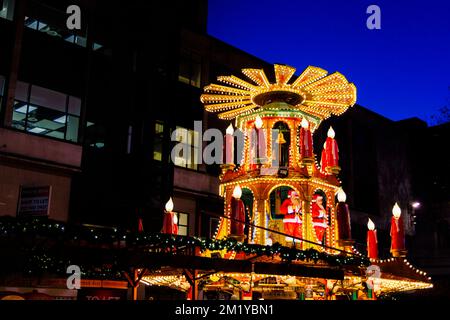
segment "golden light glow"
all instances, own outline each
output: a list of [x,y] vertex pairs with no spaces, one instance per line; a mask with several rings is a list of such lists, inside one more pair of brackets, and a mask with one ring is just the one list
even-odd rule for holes
[[275,83],[270,83],[263,69],[242,69],[243,74],[255,84],[252,84],[234,76],[220,76],[216,79],[226,85],[210,84],[204,88],[205,93],[201,97],[201,101],[205,106],[205,110],[212,112],[219,112],[219,119],[233,119],[238,116],[252,113],[259,109],[264,107],[255,97],[271,92],[281,92],[290,93],[302,98],[290,107],[294,110],[300,110],[310,115],[325,119],[333,115],[340,115],[356,103],[356,87],[341,74],[336,72],[328,76],[328,71],[312,66],[307,67],[297,79],[289,85],[289,82],[297,69],[289,66],[276,64],[274,67],[275,71]]
[[174,204],[171,197],[170,198],[166,204],[165,206],[165,210],[168,212],[172,212],[174,207]]
[[368,224],[367,225],[369,230],[375,230],[375,225],[373,221],[369,218]]
[[398,219],[399,218],[401,214],[401,210],[397,203],[395,203],[394,208],[393,206],[392,212],[394,216],[394,217]]

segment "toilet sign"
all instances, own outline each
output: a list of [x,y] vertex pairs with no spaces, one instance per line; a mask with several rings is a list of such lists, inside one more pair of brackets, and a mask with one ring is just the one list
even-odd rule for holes
[[19,197],[18,212],[18,216],[47,216],[49,213],[49,209],[51,190],[51,186],[39,186],[37,187],[21,186],[20,191]]

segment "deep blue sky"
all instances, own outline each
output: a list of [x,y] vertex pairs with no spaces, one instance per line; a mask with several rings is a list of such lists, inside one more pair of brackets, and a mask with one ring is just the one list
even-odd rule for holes
[[[284,63],[297,68],[297,74],[309,65],[319,66],[331,72],[338,71],[344,74],[350,82],[354,82],[358,90],[358,103],[393,120],[398,120],[415,116],[428,121],[431,114],[436,113],[439,108],[449,104],[450,90],[450,0],[407,1],[401,0],[366,1],[362,0],[313,0],[309,1],[297,0],[209,0],[208,33],[217,38],[271,63]],[[371,3],[381,7],[381,30],[370,30],[366,28],[366,9]]]

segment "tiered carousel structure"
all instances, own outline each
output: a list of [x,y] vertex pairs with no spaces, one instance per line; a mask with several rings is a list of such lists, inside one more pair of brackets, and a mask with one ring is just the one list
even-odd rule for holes
[[[233,219],[222,219],[217,234],[218,239],[233,236],[246,238],[249,243],[265,244],[279,242],[285,245],[297,242],[302,249],[313,247],[318,250],[327,250],[326,247],[342,249],[352,246],[348,230],[338,230],[338,214],[344,215],[341,220],[348,218],[345,206],[337,206],[336,195],[340,189],[337,143],[334,138],[334,132],[331,127],[324,147],[320,166],[314,152],[312,136],[322,121],[332,115],[339,116],[356,103],[356,87],[341,74],[337,72],[330,75],[325,70],[311,66],[307,68],[293,82],[289,83],[297,69],[284,65],[275,65],[275,82],[271,84],[262,69],[242,69],[243,73],[253,82],[251,83],[233,76],[221,76],[217,79],[226,85],[211,84],[205,87],[205,93],[200,97],[207,111],[219,112],[218,117],[225,120],[234,120],[236,126],[244,137],[242,156],[236,163],[230,162],[233,158],[226,155],[234,152],[234,146],[228,143],[225,147],[225,162],[221,179],[220,195],[224,197],[225,209],[225,216],[232,217],[234,205],[233,192],[236,187],[241,188],[246,209],[245,218],[252,224],[263,228],[246,228],[246,235],[234,234]],[[272,233],[266,229],[280,231],[293,237],[284,237],[277,233]],[[275,218],[283,215],[284,219]]]
[[[226,131],[220,190],[220,194],[224,199],[224,215],[221,219],[215,235],[216,240],[233,240],[239,243],[261,245],[265,247],[291,248],[300,252],[316,251],[325,255],[338,257],[354,255],[370,259],[374,266],[367,271],[367,267],[345,268],[345,281],[280,275],[264,275],[252,273],[253,290],[264,290],[269,297],[276,298],[282,288],[302,288],[302,297],[331,297],[334,288],[353,288],[353,293],[362,291],[362,283],[373,285],[369,291],[371,300],[376,294],[432,288],[431,280],[424,272],[414,268],[406,259],[404,244],[403,223],[398,209],[394,209],[391,232],[393,257],[386,260],[378,260],[376,231],[369,222],[367,257],[354,249],[350,225],[350,214],[339,178],[339,152],[334,130],[330,126],[319,160],[314,150],[312,136],[324,119],[342,114],[356,103],[356,87],[338,72],[330,74],[321,68],[309,66],[298,77],[294,78],[295,68],[285,65],[274,65],[275,82],[270,82],[263,69],[242,69],[243,74],[250,80],[246,81],[234,76],[219,76],[217,80],[223,84],[211,84],[205,87],[201,100],[207,112],[217,112],[220,119],[234,121]],[[213,256],[211,250],[202,251],[203,256],[245,260],[252,256],[235,250],[222,249]],[[217,274],[208,281],[208,287],[223,286],[224,279],[232,277],[238,282],[247,283],[248,274]],[[311,292],[316,283],[321,285],[323,289],[321,296]],[[270,260],[284,260],[275,254]],[[283,298],[292,298],[284,290]],[[304,263],[296,258],[291,263]]]

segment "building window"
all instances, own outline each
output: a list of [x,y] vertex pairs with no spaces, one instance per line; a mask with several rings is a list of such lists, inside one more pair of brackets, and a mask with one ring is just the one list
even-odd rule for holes
[[178,221],[178,235],[188,236],[189,234],[189,214],[185,213],[178,212],[174,213],[177,215]]
[[[66,25],[67,18],[68,16],[66,12],[66,5],[55,3],[51,6],[34,1],[31,0],[25,16],[24,25],[28,28],[47,34],[78,46],[86,48],[87,46],[87,30],[88,28],[86,20],[81,22],[82,30],[69,30]],[[104,46],[98,43],[93,43],[90,48],[95,51],[100,49]]]
[[155,122],[154,146],[153,155],[153,159],[157,161],[162,161],[163,143],[164,124],[160,121]]
[[85,129],[86,127],[85,143],[94,149],[103,149],[105,146],[105,130],[104,126],[98,123],[87,121],[86,125]]
[[195,87],[200,88],[201,84],[201,56],[191,53],[183,53],[180,58],[179,73],[178,77],[179,81],[190,85]]
[[175,133],[176,139],[178,143],[179,147],[177,147],[178,154],[175,154],[175,158],[172,160],[175,165],[182,167],[197,170],[199,165],[195,162],[196,156],[199,151],[199,147],[200,143],[198,142],[199,138],[199,133],[193,130],[188,129],[177,126]]
[[15,0],[0,0],[0,18],[6,19],[12,21],[13,19],[14,12],[14,8]]
[[79,119],[81,107],[81,99],[76,97],[27,83],[18,81],[16,88],[12,126],[17,129],[26,131],[32,133],[69,141],[78,142]]
[[[25,17],[24,25],[29,28],[35,30],[48,34],[48,35],[60,38],[68,42],[82,47],[86,47],[87,39],[85,34],[79,35],[74,34],[69,32],[67,28],[59,28],[53,25],[48,24],[40,20],[34,19],[29,17]],[[92,49],[96,50],[102,46],[97,45]]]

